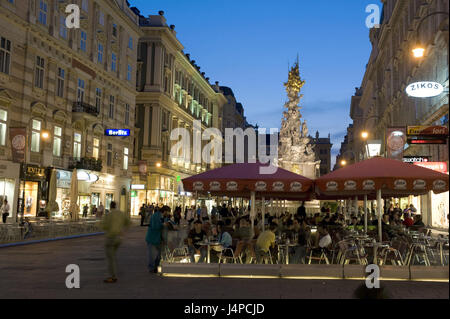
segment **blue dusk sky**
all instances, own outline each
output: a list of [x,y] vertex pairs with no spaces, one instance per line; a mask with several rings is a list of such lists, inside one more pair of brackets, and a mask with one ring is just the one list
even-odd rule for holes
[[155,15],[163,9],[168,24],[176,25],[177,37],[185,48],[184,52],[189,53],[212,83],[219,81],[220,85],[231,87],[238,101],[242,102],[248,122],[267,128],[280,128],[284,103],[288,100],[283,83],[287,81],[289,64],[293,64],[299,54],[301,78],[307,82],[301,92],[305,97],[300,101],[302,117],[307,121],[310,134],[314,136],[317,130],[325,138],[330,132],[333,144],[332,157],[333,165],[350,120],[349,114],[351,97],[361,83],[370,54],[369,30],[365,22],[368,15],[365,11],[368,4],[382,4],[377,0],[347,0],[343,1],[325,0],[281,0],[277,1],[255,0],[230,0],[226,1],[208,0],[129,0],[131,6],[136,6],[144,16]]

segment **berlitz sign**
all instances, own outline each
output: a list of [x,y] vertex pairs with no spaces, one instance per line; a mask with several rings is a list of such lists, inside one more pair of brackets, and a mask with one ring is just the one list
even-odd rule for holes
[[424,98],[427,97],[434,97],[440,95],[444,90],[443,86],[439,83],[435,82],[417,82],[411,84],[406,88],[406,92],[409,96],[416,97]]

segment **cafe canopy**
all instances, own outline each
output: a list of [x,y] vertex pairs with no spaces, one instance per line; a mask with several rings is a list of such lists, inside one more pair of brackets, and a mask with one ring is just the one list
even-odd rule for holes
[[256,197],[274,198],[292,200],[306,200],[310,199],[313,191],[313,180],[291,172],[281,168],[257,162],[255,163],[241,163],[229,165],[187,178],[182,180],[185,191],[202,194],[209,194],[215,196],[243,197],[250,198],[253,192]]

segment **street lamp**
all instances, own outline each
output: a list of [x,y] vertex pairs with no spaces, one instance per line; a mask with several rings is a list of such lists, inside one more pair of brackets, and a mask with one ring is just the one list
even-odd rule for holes
[[425,20],[430,17],[435,15],[442,14],[449,16],[449,13],[444,11],[438,11],[431,13],[424,17],[420,21],[417,29],[416,42],[413,49],[412,48],[413,56],[418,59],[424,57],[425,53],[425,45],[420,42],[419,38],[419,34],[420,28]]
[[363,131],[361,134],[362,139],[367,140],[368,136],[369,138],[369,133],[367,131]]
[[160,168],[162,165],[159,161],[157,164],[156,162],[156,167]]
[[345,160],[341,160],[340,164],[341,162],[341,166],[346,166],[347,165],[347,161]]

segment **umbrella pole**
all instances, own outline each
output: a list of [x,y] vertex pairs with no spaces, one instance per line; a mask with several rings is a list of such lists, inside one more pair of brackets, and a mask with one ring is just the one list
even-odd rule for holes
[[251,193],[251,209],[250,213],[251,223],[252,231],[254,231],[254,222],[255,206],[255,193],[253,190]]
[[262,213],[262,230],[264,233],[265,229],[265,198],[263,195],[262,200],[262,209],[261,207]]
[[377,192],[377,204],[378,220],[378,224],[379,242],[383,241],[382,240],[382,206],[381,189],[378,189]]
[[367,234],[368,223],[367,208],[367,195],[364,195],[364,207],[363,205],[364,213],[364,225],[365,233]]

